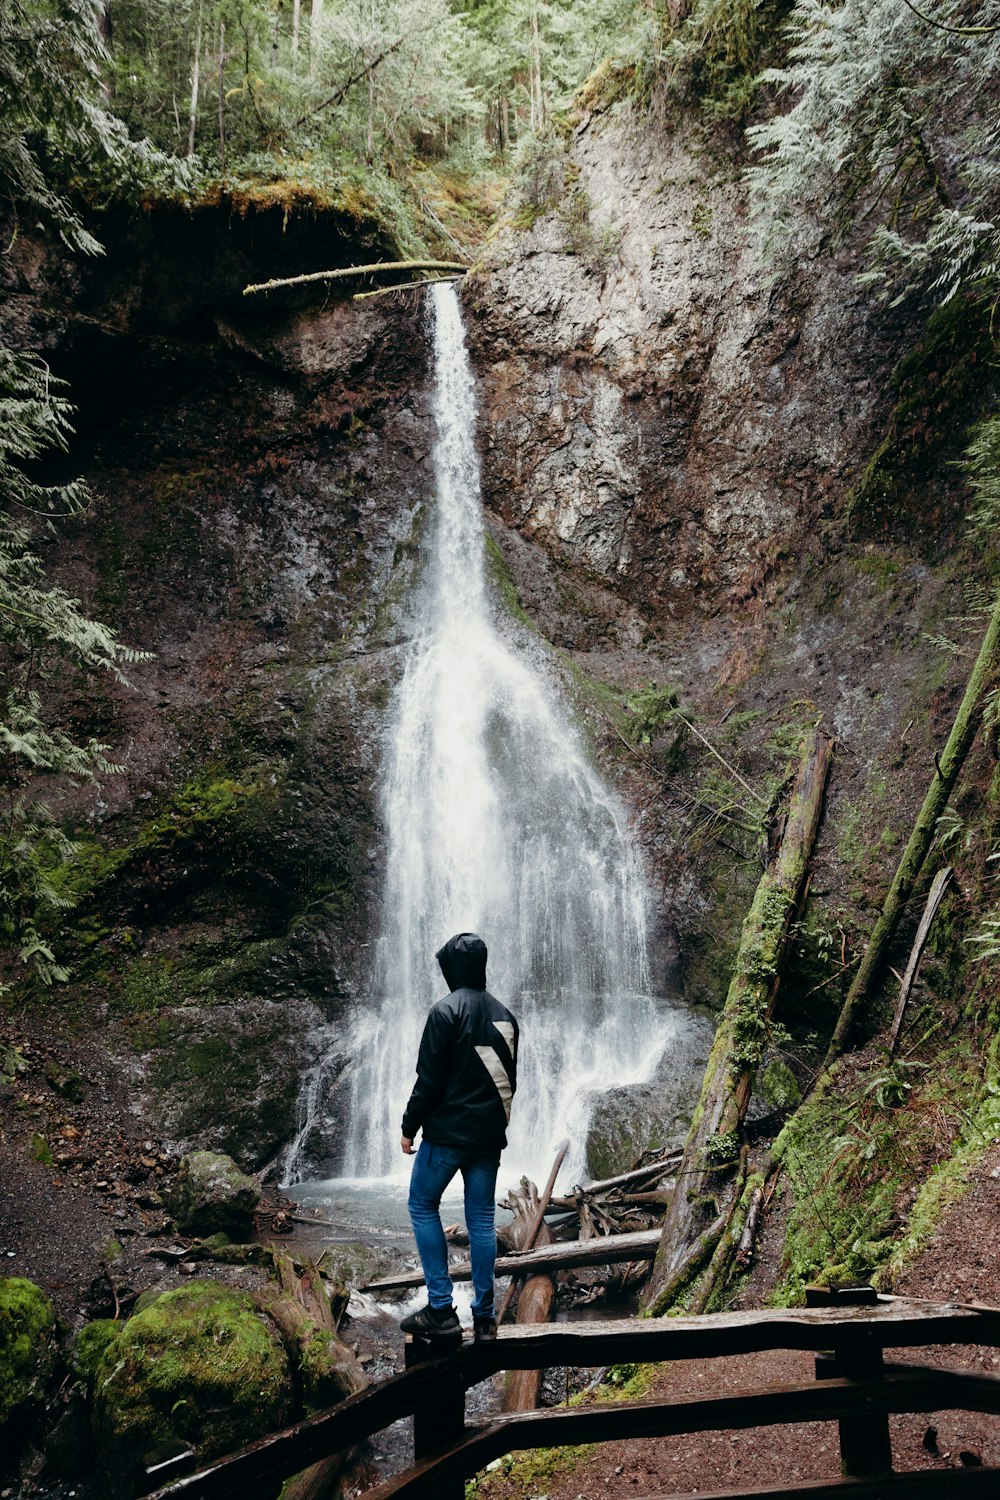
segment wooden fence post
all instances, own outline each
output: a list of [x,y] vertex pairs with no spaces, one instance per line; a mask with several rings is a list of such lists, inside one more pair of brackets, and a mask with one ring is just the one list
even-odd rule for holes
[[[465,1431],[465,1384],[460,1369],[456,1369],[434,1379],[428,1402],[416,1410],[413,1417],[414,1458],[417,1462],[431,1454],[460,1441]],[[436,1344],[428,1340],[407,1336],[404,1353],[405,1368],[410,1369],[428,1361],[439,1359],[444,1351],[439,1340]],[[464,1500],[465,1488],[464,1480],[459,1479],[440,1484],[436,1500]]]
[[[866,1478],[892,1473],[892,1456],[887,1414],[877,1413],[838,1422],[842,1474],[849,1478]],[[884,1369],[883,1350],[871,1330],[833,1330],[834,1352],[817,1354],[816,1373],[818,1379],[837,1377],[855,1380],[879,1379]],[[826,1287],[806,1286],[806,1306],[816,1307],[849,1306],[869,1306],[877,1304],[877,1292],[869,1285],[858,1285]]]

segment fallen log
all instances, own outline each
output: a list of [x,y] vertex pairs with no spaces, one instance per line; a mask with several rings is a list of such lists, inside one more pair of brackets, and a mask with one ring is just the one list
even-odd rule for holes
[[680,1162],[683,1155],[683,1148],[678,1148],[661,1158],[613,1177],[580,1185],[577,1190],[591,1196],[610,1191],[615,1188],[641,1181],[654,1181],[675,1169]]
[[[551,1234],[544,1222],[544,1205],[534,1184],[522,1177],[520,1188],[509,1192],[506,1200],[514,1215],[513,1225],[515,1237],[528,1249],[537,1241],[543,1246],[551,1242]],[[523,1282],[518,1292],[517,1321],[519,1326],[550,1323],[556,1289],[554,1274],[536,1271]],[[542,1370],[511,1370],[506,1374],[501,1410],[505,1412],[532,1411],[538,1407],[542,1375]],[[566,1142],[549,1180],[548,1190],[550,1195],[557,1170],[568,1146]]]
[[1000,665],[1000,594],[943,752],[934,757],[935,773],[894,876],[860,964],[849,989],[831,1040],[824,1066],[828,1068],[846,1047],[857,1015],[880,968],[933,841],[939,819],[945,809],[980,722],[979,710],[985,693],[995,679]]
[[[756,1069],[766,1045],[768,1023],[777,992],[788,933],[806,889],[808,861],[820,822],[826,781],[832,757],[832,741],[816,727],[805,740],[777,853],[762,876],[744,924],[734,972],[709,1060],[678,1175],[685,1188],[672,1194],[645,1299],[646,1310],[662,1314],[713,1251],[739,1199],[729,1185],[739,1156],[739,1133],[749,1100]],[[710,1248],[706,1248],[706,1224],[714,1231],[720,1216],[723,1221]],[[729,1188],[725,1209],[720,1200]]]
[[742,1270],[748,1268],[752,1260],[757,1228],[764,1200],[764,1189],[762,1184],[756,1184],[752,1190],[745,1220],[736,1251],[736,1266]]
[[[273,1254],[279,1285],[274,1295],[262,1294],[262,1306],[288,1343],[298,1347],[303,1378],[303,1397],[307,1407],[317,1412],[365,1389],[369,1381],[352,1351],[337,1337],[334,1313],[320,1272],[312,1261],[305,1262],[300,1271],[285,1250],[274,1248]],[[338,1480],[355,1456],[351,1448],[316,1463],[289,1479],[282,1490],[282,1500],[323,1500],[335,1494]]]
[[948,866],[940,870],[934,878],[912,947],[907,967],[902,980],[891,1030],[888,1049],[890,1057],[895,1055],[910,994],[916,980],[925,945],[936,914],[952,877],[952,867]]
[[[552,1234],[544,1224],[544,1215],[551,1199],[558,1173],[571,1143],[567,1139],[561,1142],[545,1188],[537,1203],[530,1222],[520,1237],[515,1229],[515,1238],[511,1248],[518,1250],[534,1248],[536,1244],[547,1244],[552,1242]],[[512,1276],[496,1315],[497,1326],[502,1323],[517,1288],[517,1278]]]
[[423,259],[414,259],[394,262],[381,262],[302,274],[287,278],[274,278],[264,283],[247,285],[243,290],[244,296],[266,293],[282,288],[386,272],[413,270],[442,270],[463,273],[467,272],[468,266],[461,262]]
[[[541,1246],[529,1251],[497,1257],[496,1274],[522,1274],[536,1270],[563,1270],[620,1263],[626,1261],[653,1258],[660,1238],[660,1230],[645,1230]],[[412,1271],[366,1283],[360,1290],[373,1293],[408,1289],[424,1285],[423,1271]],[[452,1280],[471,1280],[471,1266],[467,1260],[448,1266]]]

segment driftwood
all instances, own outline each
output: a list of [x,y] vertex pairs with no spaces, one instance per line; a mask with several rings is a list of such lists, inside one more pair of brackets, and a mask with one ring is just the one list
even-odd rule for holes
[[[275,1248],[273,1253],[280,1291],[265,1301],[265,1310],[287,1341],[297,1344],[312,1368],[321,1370],[321,1379],[315,1391],[303,1393],[308,1397],[319,1398],[321,1407],[333,1405],[340,1400],[357,1394],[368,1385],[367,1378],[351,1350],[337,1337],[334,1312],[321,1275],[314,1263],[308,1262],[299,1270],[285,1251]],[[338,1480],[355,1458],[353,1450],[347,1449],[312,1465],[289,1480],[282,1490],[282,1500],[325,1500],[335,1494]]]
[[647,1310],[662,1314],[714,1251],[740,1198],[730,1185],[738,1154],[738,1134],[745,1114],[778,987],[787,936],[806,887],[808,862],[820,820],[826,781],[832,757],[832,744],[825,734],[815,727],[805,741],[778,851],[762,877],[744,923],[734,971],[685,1148],[679,1176],[685,1188],[673,1192],[645,1300]]
[[948,866],[940,870],[935,877],[928,896],[924,912],[920,921],[902,981],[889,1040],[889,1055],[893,1056],[896,1051],[909,997],[916,980],[925,945],[934,919],[952,877],[952,867]]
[[460,262],[423,259],[414,259],[394,262],[384,262],[333,269],[320,272],[308,273],[288,278],[275,278],[264,283],[247,285],[243,290],[244,296],[270,292],[281,288],[341,279],[357,276],[406,270],[442,270],[464,273],[468,270],[468,266]]
[[[523,1274],[528,1271],[573,1269],[585,1266],[599,1266],[641,1259],[653,1259],[661,1232],[655,1228],[646,1230],[541,1246],[527,1252],[497,1257],[496,1274]],[[422,1271],[413,1271],[367,1283],[361,1290],[368,1292],[393,1291],[419,1287],[425,1282]],[[471,1280],[471,1267],[468,1261],[449,1265],[449,1274],[453,1280]]]
[[944,750],[934,757],[934,776],[898,866],[860,964],[845,999],[826,1057],[827,1067],[846,1047],[855,1020],[884,959],[886,951],[921,871],[935,833],[980,722],[979,709],[984,695],[994,680],[1000,663],[1000,594]]
[[757,1229],[764,1201],[764,1184],[756,1184],[752,1190],[736,1252],[736,1266],[742,1270],[748,1268],[753,1257]]
[[368,300],[373,298],[391,295],[400,291],[421,288],[425,286],[442,282],[453,283],[461,278],[457,273],[450,273],[431,276],[352,294],[352,301]]
[[[514,1234],[528,1250],[534,1242],[543,1246],[551,1242],[551,1233],[544,1223],[544,1208],[534,1184],[522,1177],[520,1188],[507,1193],[507,1205],[514,1211]],[[537,1271],[525,1280],[518,1293],[517,1322],[519,1326],[540,1324],[550,1322],[556,1290],[554,1275]],[[541,1370],[512,1370],[506,1376],[501,1408],[505,1412],[534,1411],[538,1406],[542,1374]],[[550,1179],[549,1193],[555,1177],[555,1169]]]
[[[515,1229],[515,1242],[512,1248],[528,1250],[534,1248],[536,1244],[550,1243],[552,1239],[551,1233],[544,1224],[544,1216],[552,1196],[557,1176],[570,1145],[568,1139],[561,1142],[545,1188],[529,1223],[519,1238]],[[496,1315],[497,1326],[502,1323],[517,1288],[518,1277],[512,1276]],[[542,1235],[543,1227],[547,1232]]]

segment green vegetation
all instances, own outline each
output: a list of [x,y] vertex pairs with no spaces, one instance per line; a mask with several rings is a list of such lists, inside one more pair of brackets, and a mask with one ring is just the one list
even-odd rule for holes
[[[855,516],[872,522],[896,517],[924,493],[935,460],[953,439],[955,428],[972,422],[989,400],[995,382],[983,374],[995,363],[991,309],[971,299],[958,295],[932,313],[923,339],[900,363],[892,378],[896,402],[889,416],[886,433],[855,486],[850,503]],[[859,558],[857,566],[886,584],[894,575],[888,558]]]
[[57,1359],[55,1314],[48,1298],[40,1288],[26,1279],[16,1277],[0,1279],[0,1431],[14,1414],[42,1400],[55,1370]]
[[130,1319],[98,1360],[95,1381],[95,1427],[104,1457],[114,1468],[124,1470],[160,1443],[179,1438],[193,1445],[201,1458],[215,1456],[285,1423],[292,1413],[288,1359],[279,1343],[256,1314],[250,1296],[212,1281],[196,1280],[163,1295]]
[[[693,97],[711,120],[741,121],[746,118],[759,92],[761,67],[767,54],[773,47],[782,22],[791,8],[787,0],[695,0],[690,6],[663,9],[663,65],[670,69],[672,87]],[[680,19],[674,24],[670,17],[679,13]]]
[[522,605],[513,572],[501,549],[492,535],[488,531],[485,535],[485,559],[488,572],[508,614],[534,633],[538,629]]
[[995,1137],[1000,1116],[1000,1099],[994,1041],[984,1069],[978,1065],[968,1029],[941,1048],[937,1039],[941,1023],[927,1024],[922,1042],[898,1059],[884,1058],[857,1069],[841,1065],[827,1087],[813,1093],[788,1122],[779,1141],[791,1201],[780,1277],[773,1299],[779,1306],[801,1302],[804,1284],[857,1277],[873,1278],[886,1287],[931,1236],[943,1210],[961,1194],[969,1172]]

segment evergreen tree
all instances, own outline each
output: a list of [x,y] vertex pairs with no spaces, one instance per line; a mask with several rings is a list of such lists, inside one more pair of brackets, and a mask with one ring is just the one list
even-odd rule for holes
[[[66,445],[72,413],[63,389],[40,359],[14,351],[0,325],[0,651],[4,660],[0,715],[0,931],[45,982],[66,976],[39,928],[45,910],[63,903],[51,868],[73,851],[73,844],[57,826],[42,792],[45,777],[52,774],[82,782],[113,769],[100,742],[76,740],[45,704],[45,681],[59,665],[121,676],[122,663],[137,658],[107,628],[87,616],[77,601],[46,577],[33,545],[39,530],[86,506],[89,497],[82,483],[44,484],[36,477],[38,461]],[[34,0],[30,7],[11,0],[0,12],[0,180],[15,217],[28,206],[78,251],[95,255],[101,249],[65,196],[54,184],[62,170],[102,158],[124,168],[133,152],[123,126],[105,107],[99,72],[106,59],[102,35],[102,12],[94,0]]]
[[919,10],[902,0],[848,0],[843,4],[797,0],[789,24],[790,48],[787,65],[766,71],[763,80],[793,100],[790,108],[751,128],[747,136],[762,158],[749,175],[758,227],[769,257],[779,262],[797,257],[838,232],[853,211],[863,211],[873,226],[873,280],[885,280],[903,290],[932,289],[942,301],[960,288],[996,287],[1000,268],[997,216],[1000,194],[1000,134],[995,105],[1000,77],[1000,2],[990,0],[976,11],[976,26],[965,25],[954,0],[930,0]]

